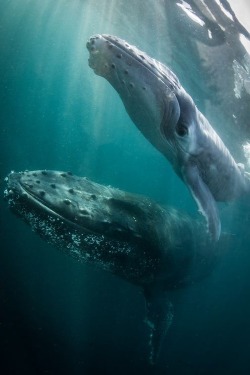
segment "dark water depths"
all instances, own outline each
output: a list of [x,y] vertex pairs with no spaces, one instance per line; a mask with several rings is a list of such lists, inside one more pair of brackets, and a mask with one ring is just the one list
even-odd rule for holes
[[[0,265],[0,373],[5,374],[127,374],[147,373],[162,374],[248,374],[250,370],[249,358],[250,314],[250,281],[249,224],[247,213],[243,217],[239,209],[221,206],[223,229],[231,235],[230,249],[225,249],[225,254],[212,275],[198,284],[174,294],[175,318],[164,345],[158,364],[153,370],[147,367],[147,339],[144,321],[144,299],[137,288],[121,280],[87,265],[80,265],[49,246],[34,234],[8,211],[7,206],[3,201],[0,212]],[[124,190],[147,195],[163,204],[169,204],[197,217],[196,207],[187,190],[174,173],[166,161],[139,133],[127,115],[118,96],[108,83],[95,75],[88,67],[88,53],[85,47],[89,35],[106,32],[120,36],[174,68],[174,60],[169,61],[169,35],[166,29],[166,16],[161,12],[164,2],[158,0],[153,8],[148,7],[141,13],[143,1],[43,0],[3,0],[0,4],[0,174],[1,193],[4,189],[4,178],[10,170],[43,169],[69,170],[81,176],[85,175],[97,182],[118,187]],[[190,91],[204,109],[205,97],[190,83]],[[189,67],[194,70],[198,80],[202,72],[197,71],[194,63]],[[185,82],[185,73],[176,65],[176,70]]]

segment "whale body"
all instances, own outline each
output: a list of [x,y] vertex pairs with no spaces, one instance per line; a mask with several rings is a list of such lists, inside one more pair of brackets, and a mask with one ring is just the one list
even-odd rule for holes
[[195,105],[190,95],[184,90],[175,74],[167,67],[158,61],[152,58],[134,46],[129,45],[126,41],[111,35],[95,35],[87,43],[87,47],[90,53],[89,64],[96,74],[106,78],[120,95],[127,112],[137,127],[150,142],[157,149],[169,160],[178,176],[182,179],[189,189],[197,204],[201,213],[205,216],[210,234],[213,240],[219,240],[221,227],[216,201],[230,201],[238,198],[249,192],[250,186],[249,178],[243,167],[237,164],[225,145],[208,121]]
[[149,333],[149,360],[152,364],[156,362],[162,344],[173,317],[173,308],[172,303],[169,299],[169,292],[179,288],[191,285],[209,275],[217,261],[219,253],[217,246],[221,241],[212,245],[205,233],[204,225],[173,209],[161,207],[150,199],[98,184],[87,179],[78,177],[66,172],[40,170],[16,173],[12,173],[8,176],[5,196],[11,210],[22,219],[38,234],[46,241],[81,262],[86,262],[118,276],[141,288],[145,297],[146,305],[146,321]]

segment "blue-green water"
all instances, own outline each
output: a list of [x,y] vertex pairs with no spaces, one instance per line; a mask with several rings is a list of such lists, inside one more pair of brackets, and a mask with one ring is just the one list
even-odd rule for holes
[[[97,182],[118,187],[124,190],[147,195],[162,204],[169,204],[198,218],[197,209],[189,193],[167,162],[142,136],[130,120],[117,94],[105,80],[96,76],[88,66],[88,54],[85,44],[90,35],[98,33],[108,33],[120,36],[170,66],[177,74],[198,105],[215,123],[220,134],[232,145],[234,141],[229,137],[227,112],[217,105],[216,114],[209,111],[215,104],[210,97],[219,93],[212,87],[206,90],[210,76],[205,76],[199,65],[199,56],[182,40],[183,30],[180,23],[169,29],[168,10],[174,1],[151,1],[87,0],[1,0],[0,7],[0,171],[1,192],[4,188],[4,178],[11,170],[44,169],[69,170],[81,176],[87,176]],[[9,213],[7,205],[2,202],[0,214],[1,249],[0,254],[0,371],[4,374],[126,374],[148,373],[161,374],[249,374],[249,362],[250,266],[248,216],[246,212],[243,217],[237,208],[221,206],[223,230],[229,233],[229,249],[225,248],[225,254],[211,276],[200,283],[175,294],[175,319],[164,344],[158,363],[154,369],[149,369],[147,363],[147,339],[144,320],[144,299],[137,288],[115,277],[86,265],[80,265],[53,249],[31,232],[28,227]],[[234,109],[247,118],[245,107],[248,97],[238,101],[240,109]],[[230,95],[221,87],[222,96]]]

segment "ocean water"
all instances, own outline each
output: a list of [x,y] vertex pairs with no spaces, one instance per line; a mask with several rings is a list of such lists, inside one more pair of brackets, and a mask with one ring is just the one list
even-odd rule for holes
[[[237,28],[225,34],[227,43],[218,42],[216,46],[208,46],[209,38],[197,21],[182,11],[175,1],[109,0],[1,0],[0,6],[0,184],[2,197],[5,186],[4,178],[12,170],[18,171],[42,169],[69,170],[80,176],[85,176],[97,182],[132,192],[146,195],[163,205],[170,205],[198,219],[197,208],[187,189],[175,174],[167,161],[141,135],[128,116],[119,97],[107,81],[95,75],[88,65],[88,52],[85,46],[89,36],[98,33],[114,34],[137,46],[173,69],[198,106],[210,120],[237,160],[242,161],[241,144],[249,138],[249,76],[247,50],[237,37]],[[89,265],[81,265],[52,248],[32,232],[29,227],[10,213],[6,203],[2,201],[0,208],[0,373],[5,374],[161,374],[200,375],[249,374],[250,296],[249,216],[246,202],[220,206],[223,233],[227,233],[229,239],[223,255],[211,275],[193,286],[175,292],[175,317],[165,341],[157,364],[152,369],[147,363],[148,340],[144,320],[144,301],[142,293],[135,286]],[[243,24],[250,13],[248,1],[230,2],[238,17]],[[230,30],[230,23],[216,1],[210,0],[219,21]],[[222,35],[214,33],[219,40]]]

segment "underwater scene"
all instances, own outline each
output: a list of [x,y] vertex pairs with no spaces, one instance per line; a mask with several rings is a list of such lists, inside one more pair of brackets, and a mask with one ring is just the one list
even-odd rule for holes
[[87,374],[246,375],[250,373],[250,297],[250,121],[250,3],[245,0],[1,0],[0,5],[0,186],[1,190],[0,221],[0,374],[76,375]]

